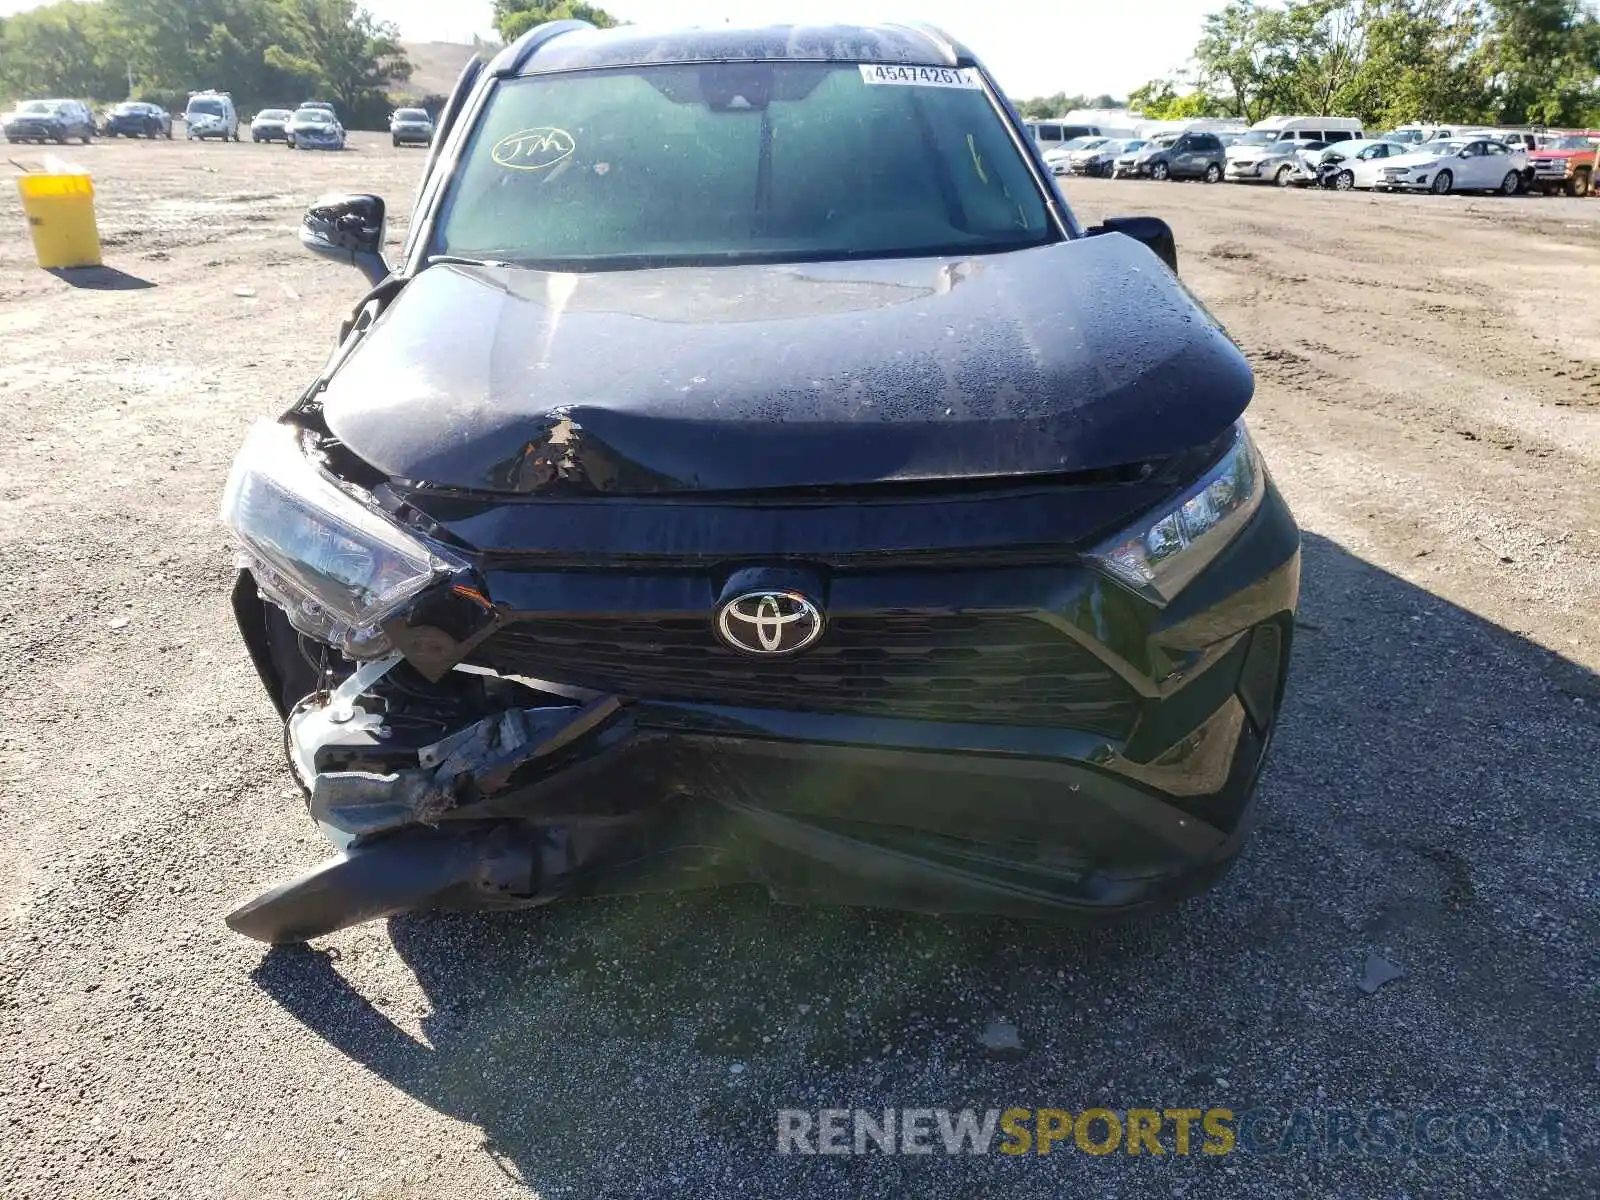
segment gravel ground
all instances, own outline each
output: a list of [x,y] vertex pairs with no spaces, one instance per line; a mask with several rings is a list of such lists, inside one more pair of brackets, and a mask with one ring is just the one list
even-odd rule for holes
[[[360,277],[302,254],[292,235],[302,205],[328,187],[410,196],[423,156],[359,134],[346,154],[289,154],[277,147],[111,143],[69,152],[94,169],[110,270],[84,288],[33,269],[15,201],[0,202],[0,702],[8,718],[0,742],[0,1195],[42,1197],[908,1196],[1593,1196],[1597,1162],[1600,722],[1600,202],[1286,194],[1237,186],[1074,182],[1080,215],[1154,211],[1176,226],[1186,280],[1248,351],[1259,372],[1253,427],[1306,532],[1304,603],[1291,688],[1264,790],[1264,823],[1239,868],[1215,891],[1166,918],[1090,935],[1030,924],[779,908],[755,890],[578,904],[513,917],[409,916],[271,954],[227,931],[220,916],[237,901],[324,856],[280,765],[279,731],[226,612],[229,555],[214,514],[226,466],[249,421],[282,408],[325,355]],[[1349,1154],[1292,1146],[1284,1153],[1005,1156],[795,1157],[775,1154],[776,1110],[836,1107],[1099,1107],[1272,1108],[1272,1144],[1291,1110],[1562,1110],[1566,1133],[1557,1153]],[[1406,972],[1373,995],[1356,986],[1373,953]]]

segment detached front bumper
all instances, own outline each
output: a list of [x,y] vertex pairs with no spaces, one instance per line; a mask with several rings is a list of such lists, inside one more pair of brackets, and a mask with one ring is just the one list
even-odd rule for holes
[[[1069,566],[1015,576],[1054,609],[1036,616],[1125,677],[1127,702],[1084,704],[1084,727],[876,716],[785,707],[781,689],[763,703],[695,703],[563,688],[452,670],[432,686],[405,661],[393,667],[398,692],[427,698],[425,719],[412,723],[368,667],[333,695],[289,713],[289,747],[312,814],[343,854],[230,914],[234,929],[269,942],[302,940],[390,913],[426,906],[518,907],[578,896],[758,881],[782,901],[863,904],[923,911],[1096,918],[1161,906],[1205,887],[1229,866],[1253,823],[1253,791],[1282,698],[1298,594],[1299,532],[1271,484],[1259,511],[1233,542],[1163,611],[1149,606],[1089,569]],[[302,660],[288,625],[242,572],[234,611],[263,682],[283,702],[310,689],[283,676]],[[516,599],[518,580],[494,575],[492,593]],[[1012,584],[993,571],[980,582],[992,596]],[[863,585],[886,595],[902,585],[893,577]],[[1063,677],[1017,679],[1018,693]]]

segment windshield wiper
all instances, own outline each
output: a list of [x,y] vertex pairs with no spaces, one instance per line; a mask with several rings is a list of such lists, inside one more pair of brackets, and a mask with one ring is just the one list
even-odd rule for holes
[[507,267],[513,264],[503,260],[486,259],[450,254],[434,254],[426,257],[423,266],[429,266],[437,264],[452,265],[460,265],[484,267]]

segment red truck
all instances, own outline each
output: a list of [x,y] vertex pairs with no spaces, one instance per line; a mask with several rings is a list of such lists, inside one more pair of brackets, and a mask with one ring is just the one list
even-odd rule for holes
[[1528,152],[1528,162],[1532,177],[1528,189],[1549,195],[1559,191],[1568,196],[1586,196],[1591,190],[1596,173],[1597,156],[1600,152],[1600,131],[1555,132],[1540,136],[1540,147]]

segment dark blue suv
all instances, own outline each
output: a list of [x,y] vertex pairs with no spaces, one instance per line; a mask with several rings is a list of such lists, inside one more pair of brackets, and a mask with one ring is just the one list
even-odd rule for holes
[[384,257],[385,205],[373,195],[325,196],[304,217],[304,244],[362,269],[368,282],[331,360],[285,415],[252,430],[235,463],[221,509],[243,557],[233,602],[245,644],[281,717],[291,771],[339,856],[232,912],[234,929],[287,942],[422,904],[509,908],[570,896],[755,879],[783,899],[1065,917],[1114,916],[1177,900],[1227,870],[1252,825],[1252,793],[1283,694],[1297,596],[1300,536],[1241,419],[1254,383],[1241,352],[1176,279],[1171,231],[1149,217],[1079,226],[996,83],[971,53],[936,30],[902,25],[606,31],[559,21],[468,67],[442,113],[400,255]]

